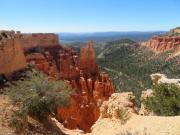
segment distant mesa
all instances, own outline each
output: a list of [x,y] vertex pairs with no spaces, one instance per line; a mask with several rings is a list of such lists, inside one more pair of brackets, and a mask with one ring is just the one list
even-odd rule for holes
[[169,35],[179,35],[180,37],[180,27],[176,27],[176,28],[170,30]]

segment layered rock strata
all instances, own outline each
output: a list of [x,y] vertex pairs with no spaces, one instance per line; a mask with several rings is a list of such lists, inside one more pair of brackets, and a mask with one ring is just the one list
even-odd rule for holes
[[160,53],[168,51],[174,49],[176,51],[180,51],[180,36],[156,36],[147,41],[146,45],[154,51],[158,53]]
[[[99,109],[100,105],[103,101],[107,100],[110,95],[115,92],[115,90],[113,86],[111,81],[106,73],[100,73],[98,70],[97,65],[95,61],[95,55],[92,43],[91,41],[87,46],[86,48],[82,48],[81,50],[82,50],[80,54],[80,60],[76,54],[71,56],[70,58],[66,57],[68,56],[67,54],[63,54],[63,58],[64,56],[66,60],[66,66],[65,70],[60,71],[60,75],[61,79],[64,75],[71,85],[76,91],[76,93],[72,95],[72,99],[71,103],[68,107],[64,108],[58,108],[58,111],[59,119],[65,126],[66,127],[71,129],[78,128],[83,130],[87,132],[90,132],[90,128],[95,122],[99,117],[100,113]],[[64,61],[61,56],[61,62]],[[62,67],[63,65],[59,66]]]
[[21,47],[21,41],[20,43],[21,35],[18,33],[13,32],[15,31],[0,31],[0,75],[9,76],[13,73],[20,70],[24,69],[26,66],[26,60]]
[[30,51],[34,48],[52,48],[58,45],[59,45],[59,40],[58,35],[51,33],[44,33],[46,34],[40,33],[36,33],[38,34],[22,34],[21,43],[24,51],[27,52],[25,51]]

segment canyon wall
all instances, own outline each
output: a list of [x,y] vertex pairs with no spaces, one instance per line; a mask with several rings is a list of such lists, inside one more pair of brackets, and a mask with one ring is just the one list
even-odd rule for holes
[[158,53],[160,53],[168,51],[174,49],[176,51],[180,51],[180,36],[156,36],[147,41],[146,45],[154,51]]
[[14,31],[0,31],[0,74],[2,74],[6,76],[10,76],[13,73],[20,70],[24,69],[26,66],[26,60],[21,47],[22,47],[21,44],[20,40],[21,36],[19,33],[15,33]]
[[49,48],[47,47],[52,47],[58,45],[59,45],[59,40],[58,35],[51,33],[44,33],[46,34],[40,33],[36,33],[38,34],[22,34],[21,43],[25,52],[31,49],[35,48],[39,47],[37,48],[41,47],[45,48],[45,47]]
[[180,27],[176,27],[176,28],[170,30],[169,34],[172,35],[179,35],[180,33]]

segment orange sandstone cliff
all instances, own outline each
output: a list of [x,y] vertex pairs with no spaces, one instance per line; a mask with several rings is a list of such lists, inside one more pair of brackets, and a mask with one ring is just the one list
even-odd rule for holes
[[168,36],[156,36],[147,41],[146,45],[154,51],[158,53],[160,53],[168,51],[174,49],[176,51],[180,51],[180,36],[170,36],[166,35]]
[[21,44],[20,40],[21,36],[19,33],[15,33],[14,31],[0,31],[0,75],[3,75],[8,76],[17,71],[24,69],[26,66],[26,60],[21,47],[22,47]]
[[83,130],[87,132],[90,132],[90,128],[95,122],[99,117],[100,114],[99,109],[101,103],[109,98],[111,94],[115,92],[115,90],[113,86],[111,81],[106,73],[100,73],[98,70],[97,65],[95,61],[95,56],[93,47],[92,42],[89,42],[86,48],[82,48],[81,51],[80,55],[79,64],[78,63],[76,67],[76,63],[74,60],[74,65],[70,65],[70,67],[74,68],[78,74],[71,79],[68,80],[71,85],[76,91],[76,93],[72,95],[72,99],[71,103],[68,107],[62,108],[58,108],[58,113],[59,119],[65,126],[66,127],[71,129],[78,128]]
[[40,33],[36,33],[38,34],[22,34],[21,43],[25,52],[34,48],[38,48],[43,47],[43,48],[47,47],[47,48],[51,47],[51,48],[57,45],[59,45],[59,39],[57,35],[52,33],[44,33],[46,34]]

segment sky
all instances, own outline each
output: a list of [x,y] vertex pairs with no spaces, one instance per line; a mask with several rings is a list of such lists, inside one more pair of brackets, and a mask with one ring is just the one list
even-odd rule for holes
[[22,32],[30,33],[39,32],[94,32],[117,31],[149,31],[164,30],[168,30],[175,27],[180,26],[180,0],[0,0],[0,30],[18,30]]

